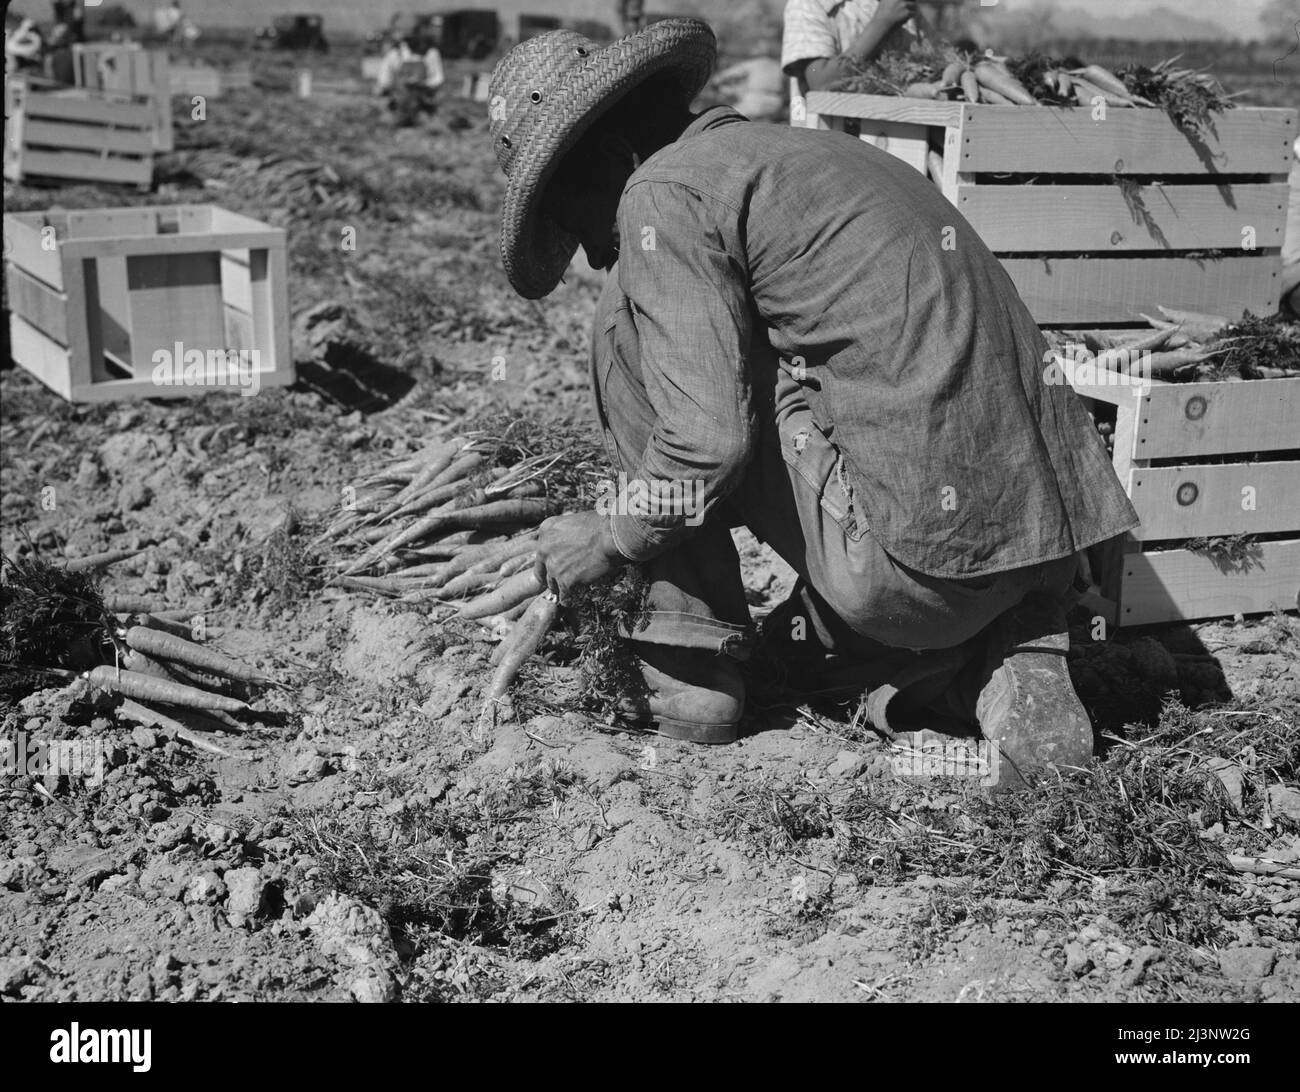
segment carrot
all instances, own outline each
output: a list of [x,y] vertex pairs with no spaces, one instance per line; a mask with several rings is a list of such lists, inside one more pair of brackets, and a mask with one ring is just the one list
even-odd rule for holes
[[114,614],[147,613],[155,610],[156,606],[152,601],[142,597],[130,596],[104,596],[105,607],[108,612]]
[[224,654],[170,634],[165,634],[144,626],[134,626],[126,632],[125,639],[130,647],[159,659],[174,661],[180,664],[247,683],[265,683],[271,681],[260,673]]
[[473,508],[487,501],[487,491],[481,486],[475,486],[471,489],[464,489],[464,482],[457,481],[449,485],[440,485],[430,494],[423,498],[418,497],[399,511],[393,513],[394,519],[403,519],[407,516],[416,516],[442,504],[452,508]]
[[1174,328],[1162,328],[1142,335],[1131,341],[1116,341],[1113,348],[1129,351],[1155,349],[1163,345],[1174,331]]
[[193,629],[187,622],[150,614],[137,614],[131,617],[131,624],[145,627],[183,639],[189,639],[192,635]]
[[244,711],[249,708],[246,703],[224,695],[211,694],[194,687],[131,671],[121,671],[107,665],[100,665],[86,674],[86,678],[97,687],[132,698],[204,709],[210,708],[230,712]]
[[535,597],[524,600],[509,610],[481,620],[483,624],[499,642],[492,654],[489,661],[492,666],[499,664],[509,650],[510,644],[509,638],[514,630],[514,623],[525,614],[540,597]]
[[513,540],[489,550],[475,563],[442,585],[443,596],[447,598],[457,598],[463,593],[475,589],[474,578],[481,576],[492,577],[502,567],[521,557],[529,558],[536,554],[536,539]]
[[950,87],[958,85],[961,75],[965,67],[961,61],[953,61],[946,66],[943,70],[940,81],[941,86],[946,87]]
[[142,724],[159,728],[199,749],[224,757],[234,757],[232,753],[199,736],[177,720],[125,697],[118,706],[118,711]]
[[928,99],[934,99],[938,97],[940,85],[938,83],[921,81],[908,84],[904,92],[904,96]]
[[1204,362],[1216,354],[1202,350],[1176,350],[1167,352],[1154,353],[1149,357],[1150,373],[1153,378],[1159,378],[1170,374],[1186,366]]
[[981,99],[978,82],[975,72],[970,68],[965,68],[961,74],[960,79],[960,85],[967,101],[974,104],[980,103]]
[[446,566],[446,562],[432,562],[423,564],[418,564],[392,570],[392,576],[404,579],[411,579],[416,577],[429,578],[441,577]]
[[1081,77],[1094,86],[1106,92],[1120,97],[1131,98],[1131,94],[1128,88],[1116,75],[1100,65],[1092,64],[1082,68],[1070,70],[1070,75]]
[[485,696],[485,713],[490,713],[490,707],[505,696],[523,664],[535,652],[553,624],[558,612],[558,600],[549,592],[537,596],[515,625],[511,633],[497,650],[500,656],[498,665]]
[[429,489],[417,495],[392,513],[392,518],[401,518],[422,513],[455,499],[463,484],[459,482],[453,482]]
[[1001,94],[982,85],[981,90],[981,98],[983,102],[996,105],[1015,105],[1012,100]]
[[1108,105],[1122,107],[1135,107],[1134,101],[1126,95],[1120,96],[1096,86],[1077,75],[1072,75],[1073,89],[1077,101],[1084,105],[1090,105],[1098,96]]
[[1067,99],[1073,98],[1074,94],[1074,87],[1072,78],[1069,73],[1061,69],[1054,70],[1055,78],[1055,89],[1058,95]]
[[433,558],[450,561],[456,558],[468,548],[466,544],[460,543],[444,543],[431,544],[417,548],[409,548],[401,551],[402,556],[409,559],[420,558]]
[[134,557],[145,551],[143,548],[109,551],[67,560],[63,566],[64,572],[83,572],[105,567],[112,564]]
[[927,165],[929,177],[937,184],[942,186],[944,173],[944,157],[939,153],[931,149],[927,153]]
[[399,584],[388,578],[380,578],[357,575],[340,575],[333,578],[326,586],[355,591],[365,591],[388,595],[398,595],[405,589]]
[[1223,327],[1229,324],[1229,319],[1218,315],[1197,312],[1174,310],[1159,306],[1157,310],[1168,319],[1177,323],[1185,332],[1194,333],[1193,327],[1202,327],[1208,335],[1216,333]]
[[397,548],[426,537],[434,531],[457,526],[477,529],[487,525],[531,520],[538,521],[549,512],[549,502],[542,499],[498,500],[481,505],[451,511],[441,510],[434,512],[376,545],[345,571],[346,576],[357,573],[381,560]]
[[137,650],[129,649],[127,653],[121,660],[122,666],[127,670],[163,679],[178,681],[175,676],[170,673],[164,665],[154,660]]
[[535,528],[531,528],[527,531],[497,542],[467,545],[446,564],[445,576],[450,579],[479,565],[486,563],[499,564],[521,546],[528,543],[535,543]]
[[[448,443],[443,450],[425,464],[406,486],[401,489],[374,517],[379,520],[387,519],[403,505],[432,485],[440,484],[449,471],[461,467],[469,457],[463,456],[458,459],[456,453],[458,449],[454,441]],[[458,472],[448,480],[453,480],[462,475]]]
[[1037,101],[1021,82],[1003,68],[987,61],[978,63],[974,68],[975,77],[981,87],[995,92],[1016,105],[1036,105]]
[[461,608],[456,617],[462,619],[478,619],[499,613],[510,608],[525,599],[538,594],[543,588],[533,569],[529,569],[510,578],[493,591],[470,602]]

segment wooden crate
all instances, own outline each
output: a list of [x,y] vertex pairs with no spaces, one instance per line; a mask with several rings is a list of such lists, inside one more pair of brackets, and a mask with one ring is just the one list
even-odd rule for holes
[[[196,393],[211,386],[229,390],[293,383],[294,369],[290,350],[284,231],[214,206],[175,206],[4,215],[4,228],[12,358],[70,401],[95,401],[129,397],[169,397]],[[233,350],[257,350],[257,373],[215,372],[206,386],[155,382],[156,353],[163,351],[174,357],[180,354],[196,349],[207,357]]]
[[204,64],[186,64],[172,62],[170,66],[170,94],[188,97],[198,95],[208,99],[219,98],[222,92],[222,73],[214,67]]
[[221,70],[221,87],[223,92],[250,90],[254,87],[251,65],[246,64],[232,66]]
[[1113,107],[1096,120],[1091,109],[988,105],[826,92],[809,93],[804,124],[854,133],[927,173],[999,257],[1040,326],[1103,328],[1138,322],[1137,312],[1153,313],[1157,305],[1239,317],[1244,310],[1273,314],[1280,298],[1280,260],[1297,123],[1294,110],[1239,108],[1216,117],[1217,137],[1203,144],[1179,129],[1162,110]]
[[5,80],[6,138],[4,152],[4,178],[17,183],[32,177],[88,182],[130,184],[147,189],[153,181],[155,111],[149,99],[124,93],[109,93],[54,85],[25,76]]
[[316,76],[311,69],[296,70],[293,86],[295,93],[299,98],[324,97],[357,97],[371,94],[372,87],[358,78],[346,77],[339,79]]
[[135,96],[145,96],[150,100],[154,121],[154,152],[171,152],[174,148],[174,142],[170,95],[169,57],[162,51],[142,49],[138,43],[88,43],[73,45],[74,81],[76,86],[104,92],[122,92]]
[[[1168,383],[1153,381],[1141,388],[1075,380],[1074,389],[1092,403],[1108,403],[1116,407],[1113,464],[1143,523],[1119,548],[1094,553],[1094,575],[1101,598],[1098,604],[1117,624],[1130,626],[1296,609],[1300,604],[1300,378],[1230,382]],[[1227,564],[1180,546],[1188,539],[1241,535],[1261,536],[1238,564]]]

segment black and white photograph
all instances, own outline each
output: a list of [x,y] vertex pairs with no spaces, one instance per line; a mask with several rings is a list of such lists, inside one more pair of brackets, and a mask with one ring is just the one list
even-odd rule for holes
[[[1286,1046],[1274,1005],[1300,999],[1300,0],[13,0],[5,7],[3,309],[0,361],[0,1000],[23,1019],[22,1051],[56,1078],[65,1064],[180,1075],[197,1046],[262,1031],[292,1006],[435,1003],[837,1003],[899,1006],[875,1036],[921,1035],[917,1004],[1071,1004],[1086,1022],[1079,1076],[1164,1065],[1261,1075]],[[1038,1009],[1015,1031],[985,1007],[965,1026],[1060,1051],[1057,1016]],[[300,1041],[326,1067],[334,1018]],[[228,1004],[187,1019],[174,1003]]]

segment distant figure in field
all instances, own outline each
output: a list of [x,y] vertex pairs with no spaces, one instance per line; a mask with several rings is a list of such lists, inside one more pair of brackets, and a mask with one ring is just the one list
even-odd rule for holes
[[415,124],[422,113],[433,113],[436,109],[438,91],[445,81],[445,73],[440,52],[432,46],[422,55],[416,52],[416,42],[409,38],[404,38],[397,42],[384,54],[376,80],[376,93],[385,97],[398,125],[407,126]]
[[41,66],[44,43],[40,33],[33,20],[7,11],[5,17],[5,75],[20,74],[25,71],[38,70]]
[[55,24],[66,26],[70,45],[85,42],[85,6],[83,0],[52,0]]
[[73,38],[71,28],[65,23],[56,23],[51,32],[45,53],[44,64],[46,76],[58,83],[70,85],[75,82],[75,68],[72,53]]

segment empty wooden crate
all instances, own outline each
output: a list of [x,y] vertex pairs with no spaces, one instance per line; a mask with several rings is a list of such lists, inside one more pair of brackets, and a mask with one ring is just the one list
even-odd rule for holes
[[170,80],[168,56],[164,51],[142,49],[138,43],[113,43],[105,42],[73,45],[74,77],[75,85],[98,91],[144,97],[149,100],[153,115],[154,152],[171,152],[174,148],[174,140],[170,96]]
[[147,189],[153,182],[155,112],[149,98],[122,93],[105,93],[82,88],[70,88],[22,77],[5,81],[7,129],[4,153],[4,177],[17,183],[35,177],[66,181],[127,184]]
[[1296,609],[1300,604],[1300,378],[1227,382],[1163,383],[1130,387],[1109,383],[1073,383],[1101,419],[1114,417],[1114,467],[1143,523],[1120,548],[1094,552],[1094,578],[1119,625],[1140,625]]
[[1179,128],[1162,109],[1111,107],[1101,116],[1089,108],[989,105],[815,91],[807,96],[810,122],[821,127],[848,131],[892,153],[930,176],[1001,260],[1040,326],[1103,328],[1141,321],[1137,312],[1153,313],[1157,305],[1238,317],[1246,310],[1265,315],[1276,311],[1280,293],[1280,257],[1288,199],[1287,181],[1297,130],[1294,110],[1239,108],[1214,116],[1214,132],[1199,136]]
[[254,393],[263,386],[291,384],[295,376],[290,348],[284,231],[211,205],[9,214],[4,219],[12,359],[71,401],[180,396],[214,388]]

